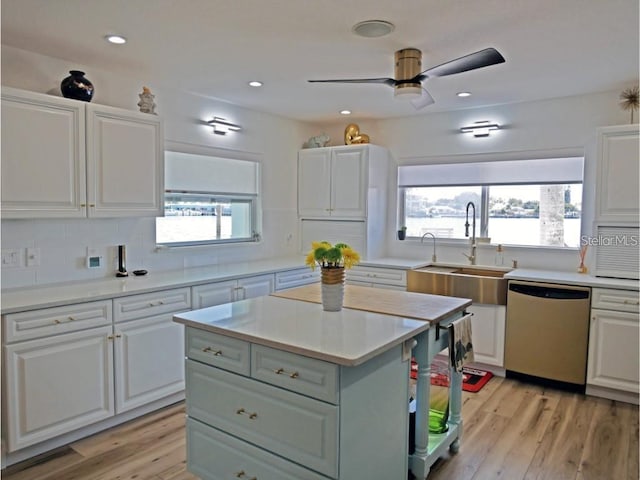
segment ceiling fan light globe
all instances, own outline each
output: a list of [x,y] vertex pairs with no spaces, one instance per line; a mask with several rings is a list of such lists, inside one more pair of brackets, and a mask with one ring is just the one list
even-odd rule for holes
[[402,84],[396,86],[394,90],[394,96],[397,97],[409,99],[419,98],[422,94],[422,88],[420,84]]

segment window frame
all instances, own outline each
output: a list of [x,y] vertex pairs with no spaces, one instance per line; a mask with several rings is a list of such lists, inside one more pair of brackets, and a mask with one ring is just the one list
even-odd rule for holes
[[[497,155],[493,158],[483,154],[475,156],[466,156],[458,161],[448,161],[441,157],[425,163],[416,162],[416,157],[410,164],[401,164],[398,168],[397,196],[398,200],[397,210],[398,220],[398,229],[406,224],[406,190],[410,188],[461,187],[480,188],[480,205],[476,205],[477,211],[476,217],[479,221],[476,233],[477,244],[493,242],[493,237],[489,241],[490,206],[490,187],[529,185],[580,185],[584,193],[585,155],[572,148],[572,151],[565,150],[561,152],[522,152],[516,157]],[[485,177],[482,182],[474,183],[467,181],[456,183],[452,182],[443,184],[437,183],[426,185],[401,185],[400,170],[404,167],[431,167],[454,166],[458,168],[463,164],[478,164],[473,167],[491,162],[490,169],[503,162],[526,160],[532,161],[536,159],[551,160],[555,158],[565,158],[569,160],[581,159],[582,165],[582,177],[580,181],[569,181],[565,179],[542,181],[538,180],[531,182],[518,181],[511,183],[503,181],[491,183],[490,179]],[[565,249],[576,249],[580,246],[526,244],[522,243],[505,243],[496,241],[495,244],[500,243],[518,248]],[[468,243],[468,237],[438,237],[438,241],[444,244],[459,245]],[[584,209],[580,218],[580,233],[584,227]],[[421,240],[421,236],[406,236],[406,240]],[[469,157],[479,157],[474,159]]]
[[157,238],[157,218],[154,224],[154,232],[156,247],[162,249],[197,247],[213,247],[223,245],[242,245],[260,243],[262,238],[262,155],[250,152],[239,151],[179,142],[166,141],[164,152],[171,152],[214,157],[229,160],[247,161],[256,163],[256,194],[243,193],[203,191],[199,190],[164,189],[163,194],[163,214],[166,207],[166,195],[172,193],[178,193],[198,195],[208,195],[222,199],[236,199],[250,204],[251,224],[251,235],[246,237],[187,241],[181,242],[159,242]]

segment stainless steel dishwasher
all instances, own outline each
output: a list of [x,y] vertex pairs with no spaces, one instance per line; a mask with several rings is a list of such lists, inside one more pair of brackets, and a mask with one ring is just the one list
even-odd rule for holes
[[590,287],[584,287],[510,280],[508,286],[506,315],[505,366],[507,376],[516,377],[520,375],[531,376],[564,383],[583,391],[586,380],[586,371],[589,329]]

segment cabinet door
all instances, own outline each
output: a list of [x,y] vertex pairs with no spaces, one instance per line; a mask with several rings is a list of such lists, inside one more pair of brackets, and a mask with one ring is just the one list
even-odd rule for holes
[[8,450],[13,451],[57,436],[104,419],[114,415],[113,352],[111,336],[112,326],[108,326],[41,339],[22,342],[3,347],[6,373],[6,407],[6,423]]
[[172,314],[164,314],[158,316],[117,324],[115,331],[115,370],[116,394],[115,403],[116,413],[121,413],[164,397],[184,390],[184,326],[172,321]]
[[364,218],[366,214],[367,183],[367,152],[366,147],[351,147],[347,148],[334,150],[331,161],[331,216],[345,218]]
[[298,159],[298,214],[301,216],[318,217],[328,217],[331,213],[331,149],[312,149],[300,151]]
[[637,313],[621,312],[593,309],[591,313],[591,327],[589,347],[587,383],[598,386],[638,393],[640,373],[638,360],[639,353],[640,318]]
[[471,318],[472,328],[472,333],[475,361],[496,366],[503,367],[504,362],[505,323],[506,307],[498,305],[472,305],[467,309],[474,314]]
[[248,299],[271,294],[274,290],[274,283],[275,285],[274,275],[269,274],[267,275],[263,275],[245,278],[238,280],[238,288],[236,291],[236,300]]
[[640,201],[638,185],[638,178],[640,174],[638,158],[640,154],[638,125],[629,125],[616,127],[606,127],[599,130],[598,135],[598,166],[597,189],[597,220],[605,221],[631,222],[637,226],[639,220],[639,209]]
[[237,281],[235,280],[219,282],[210,284],[200,285],[192,287],[192,303],[193,309],[198,309],[231,302],[235,300],[235,291],[237,287]]
[[52,96],[18,91],[2,87],[1,193],[1,210],[3,218],[67,218],[82,217],[86,216],[85,165],[85,118],[84,103]]
[[162,124],[157,116],[96,105],[87,105],[87,157],[89,213],[90,217],[163,216],[164,152]]

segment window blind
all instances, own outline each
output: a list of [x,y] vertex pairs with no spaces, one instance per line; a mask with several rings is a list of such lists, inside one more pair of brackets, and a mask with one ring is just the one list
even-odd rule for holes
[[257,162],[178,152],[165,151],[165,189],[179,191],[229,193],[254,195],[258,194],[258,173],[259,163]]
[[481,162],[441,164],[409,165],[398,167],[398,187],[404,187],[491,185],[536,184],[555,183],[581,183],[583,179],[583,171],[584,157],[564,157],[554,158]]

